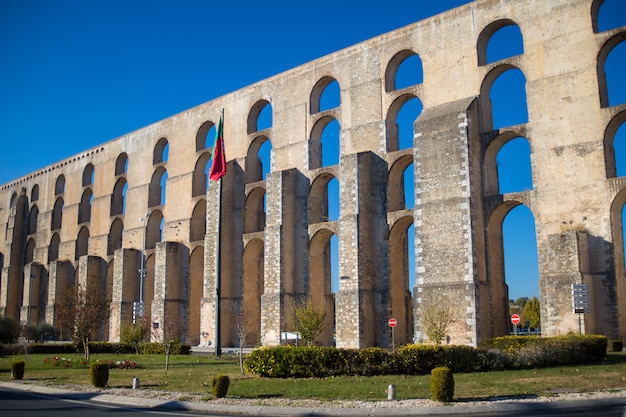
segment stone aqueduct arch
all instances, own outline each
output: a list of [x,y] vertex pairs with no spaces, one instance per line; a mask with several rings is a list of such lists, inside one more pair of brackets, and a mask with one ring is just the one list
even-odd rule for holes
[[[111,300],[110,319],[98,336],[119,341],[120,327],[132,319],[132,303],[138,299],[140,257],[145,256],[144,300],[150,321],[177,320],[184,324],[183,340],[194,345],[215,339],[216,277],[220,265],[221,345],[237,345],[236,323],[244,321],[249,328],[247,345],[276,345],[287,328],[291,309],[307,296],[329,314],[328,325],[319,342],[344,347],[391,346],[387,317],[398,317],[398,342],[424,341],[420,308],[433,299],[447,300],[455,318],[450,334],[452,343],[476,344],[480,339],[508,333],[508,293],[504,278],[502,223],[509,211],[522,203],[532,211],[536,222],[543,335],[558,335],[577,329],[577,319],[571,310],[570,286],[574,283],[590,284],[593,310],[584,316],[583,331],[626,340],[626,283],[621,213],[626,201],[626,177],[616,177],[613,137],[626,118],[626,105],[609,106],[603,66],[609,51],[626,38],[625,27],[599,33],[596,20],[602,0],[479,0],[316,60],[191,109],[0,186],[0,313],[22,320],[55,322],[55,310],[66,287],[88,280],[101,282]],[[506,69],[518,69],[524,74],[529,122],[493,130],[489,92],[493,81]],[[515,137],[526,137],[531,147],[533,190],[499,194],[495,156],[504,143]],[[221,188],[206,179],[211,129],[224,108],[228,171]],[[486,52],[490,36],[506,25],[517,25],[523,37],[523,54],[488,63]],[[413,148],[398,150],[396,118],[400,105],[416,96],[424,106],[414,126]],[[321,130],[334,119],[340,126],[340,162],[330,166],[321,166]],[[417,55],[423,67],[423,82],[396,90],[395,73],[406,58]],[[416,282],[412,298],[407,284],[407,231],[414,225]],[[330,237],[337,236],[339,252],[339,282],[336,294],[330,289]],[[333,178],[339,181],[340,211],[338,219],[328,219],[327,185]],[[402,203],[402,172],[412,165],[415,206],[407,209]],[[340,88],[339,107],[321,110],[320,99],[325,88],[336,81]],[[267,139],[272,147],[271,170],[264,180],[256,152]],[[268,104],[273,116],[271,126],[258,130],[258,117]]]

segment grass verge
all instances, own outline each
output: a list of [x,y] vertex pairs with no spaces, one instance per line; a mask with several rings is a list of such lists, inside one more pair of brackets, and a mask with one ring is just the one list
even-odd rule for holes
[[[400,375],[369,377],[341,377],[318,379],[272,379],[240,374],[238,358],[233,356],[216,357],[195,355],[170,357],[170,368],[166,372],[164,368],[165,358],[161,355],[92,355],[92,360],[127,360],[134,361],[141,365],[141,369],[111,369],[108,386],[130,388],[134,377],[140,378],[142,389],[198,393],[209,393],[213,375],[226,373],[230,378],[229,397],[253,398],[314,398],[322,400],[348,399],[359,400],[386,400],[388,384],[395,384],[397,399],[430,398],[430,376],[404,376]],[[626,389],[626,353],[608,353],[606,360],[598,364],[540,369],[462,374],[455,374],[455,399],[464,400],[503,396],[546,396],[565,391],[592,391],[612,389]],[[51,355],[32,354],[0,357],[0,381],[10,381],[10,360],[24,360],[26,364],[24,382],[47,385],[80,384],[89,385],[89,369],[45,366],[43,361]],[[80,360],[80,356],[64,355],[69,358]]]

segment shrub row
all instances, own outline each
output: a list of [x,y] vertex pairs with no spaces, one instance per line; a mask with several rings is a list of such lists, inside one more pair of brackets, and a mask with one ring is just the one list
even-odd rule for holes
[[530,341],[516,340],[526,337],[507,337],[485,343],[479,349],[468,346],[407,345],[394,352],[379,348],[351,349],[339,349],[327,347],[297,347],[287,346],[260,348],[249,354],[244,363],[245,369],[250,373],[266,377],[323,377],[345,375],[361,375],[365,376],[395,374],[418,375],[430,373],[435,367],[448,367],[452,372],[457,373],[581,364],[600,361],[606,356],[607,341],[604,336],[565,336],[549,338],[545,337]]
[[[0,354],[7,355],[24,354],[26,349],[29,354],[41,354],[60,355],[67,354],[82,353],[82,344],[66,343],[35,343],[31,344],[22,344],[0,345]],[[131,344],[103,342],[90,342],[89,347],[90,353],[123,354],[136,354],[135,349]],[[159,343],[142,343],[139,348],[139,352],[143,354],[165,354],[165,347]],[[177,355],[188,355],[191,351],[191,345],[177,344],[172,346],[170,354]]]

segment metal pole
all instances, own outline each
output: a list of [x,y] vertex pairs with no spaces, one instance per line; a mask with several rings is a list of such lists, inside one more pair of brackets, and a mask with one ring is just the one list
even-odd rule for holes
[[222,229],[221,220],[221,205],[222,183],[221,177],[218,181],[218,192],[219,190],[217,214],[218,222],[218,241],[217,248],[216,271],[216,281],[215,285],[216,291],[215,298],[215,355],[220,358],[221,355],[221,334],[220,336],[221,328],[220,323],[221,319],[220,302],[220,292],[221,270],[221,233]]

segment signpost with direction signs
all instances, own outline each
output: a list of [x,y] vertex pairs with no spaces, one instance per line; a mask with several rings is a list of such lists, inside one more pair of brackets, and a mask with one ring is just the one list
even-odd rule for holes
[[572,284],[571,287],[573,308],[573,312],[578,315],[579,334],[583,333],[582,332],[582,327],[581,314],[586,314],[591,313],[589,291],[589,284]]

